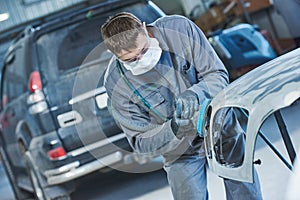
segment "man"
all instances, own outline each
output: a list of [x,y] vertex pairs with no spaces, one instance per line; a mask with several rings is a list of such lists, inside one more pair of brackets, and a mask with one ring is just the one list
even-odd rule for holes
[[[163,155],[165,162],[164,168],[167,173],[174,199],[184,200],[201,199],[208,199],[206,172],[206,159],[203,147],[203,139],[198,136],[195,125],[196,117],[193,116],[198,112],[201,102],[214,96],[228,84],[228,74],[221,62],[198,27],[188,19],[181,16],[165,16],[146,26],[136,16],[125,12],[111,17],[101,28],[102,37],[108,49],[115,55],[109,65],[104,78],[104,83],[109,99],[109,104],[114,117],[124,132],[135,151],[141,154],[154,155]],[[262,199],[257,174],[255,174],[255,180],[253,184],[224,179],[227,199]],[[230,113],[224,118],[227,129],[235,130]],[[244,152],[238,147],[233,155],[238,156]],[[237,138],[237,142],[242,141]]]

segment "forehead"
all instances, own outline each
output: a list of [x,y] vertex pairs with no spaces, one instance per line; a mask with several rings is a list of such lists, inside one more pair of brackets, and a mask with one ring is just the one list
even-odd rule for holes
[[143,46],[142,47],[142,48],[145,46],[140,44],[146,44],[147,43],[147,39],[145,35],[143,33],[139,33],[139,35],[137,37],[135,42],[137,47]]
[[136,47],[130,48],[132,49],[126,49],[128,50],[122,49],[121,51],[117,56],[122,59],[125,59],[130,58],[135,56],[147,45],[148,41],[146,37],[143,33],[140,33],[137,37],[135,41],[132,41],[130,42],[134,42]]

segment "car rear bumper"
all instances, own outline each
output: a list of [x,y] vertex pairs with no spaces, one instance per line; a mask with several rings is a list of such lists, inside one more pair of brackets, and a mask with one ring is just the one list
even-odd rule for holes
[[62,183],[78,178],[82,176],[103,168],[117,163],[123,160],[123,153],[119,151],[117,151],[106,156],[80,166],[80,162],[79,161],[75,161],[71,163],[65,165],[58,168],[53,169],[45,171],[44,174],[46,177],[49,185],[53,185]]
[[44,176],[49,186],[64,183],[70,181],[106,167],[112,167],[115,165],[123,165],[128,163],[129,157],[133,155],[132,151],[127,148],[128,143],[127,143],[125,134],[123,133],[118,134],[111,137],[105,138],[94,143],[69,151],[65,157],[61,159],[53,160],[49,159],[47,155],[47,150],[46,146],[49,146],[49,143],[53,143],[58,141],[56,132],[52,132],[43,136],[37,137],[32,140],[28,154],[33,162]]

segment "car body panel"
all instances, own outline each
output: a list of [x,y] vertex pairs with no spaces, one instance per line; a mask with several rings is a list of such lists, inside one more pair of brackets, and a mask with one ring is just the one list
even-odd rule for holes
[[[264,121],[273,113],[278,110],[291,105],[294,102],[300,97],[300,48],[299,48],[264,64],[241,77],[232,83],[213,98],[209,106],[211,113],[209,117],[210,121],[209,131],[206,132],[206,137],[205,137],[207,157],[209,168],[218,175],[223,177],[241,181],[252,182],[253,180],[253,162],[255,142],[260,128]],[[219,110],[226,107],[241,108],[247,111],[249,116],[246,132],[246,138],[244,160],[241,166],[234,167],[219,164],[214,156],[215,152],[213,146],[213,139],[215,132],[213,134],[214,118]]]

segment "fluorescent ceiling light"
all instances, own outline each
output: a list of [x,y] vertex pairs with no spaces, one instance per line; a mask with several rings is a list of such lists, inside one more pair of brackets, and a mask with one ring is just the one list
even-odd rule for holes
[[0,22],[3,21],[7,20],[9,18],[9,14],[7,13],[1,13],[0,16]]

